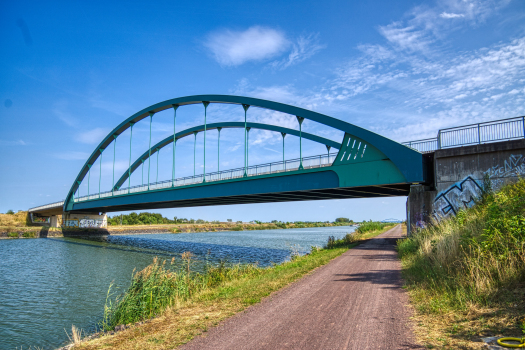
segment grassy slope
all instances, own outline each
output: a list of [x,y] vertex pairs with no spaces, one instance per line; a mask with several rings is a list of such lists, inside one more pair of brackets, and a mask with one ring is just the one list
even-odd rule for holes
[[[314,254],[299,257],[292,261],[269,268],[263,269],[257,274],[251,274],[222,283],[215,287],[204,290],[192,296],[189,300],[177,303],[163,312],[160,316],[147,321],[143,324],[136,324],[125,330],[113,334],[109,333],[99,338],[81,344],[78,348],[85,349],[171,349],[176,346],[185,343],[225,319],[262,300],[261,299],[286,286],[347,251],[348,247],[321,250]],[[379,231],[366,232],[366,238],[370,238],[384,232],[391,227],[387,227]]]
[[504,187],[499,193],[486,195],[481,202],[471,209],[461,212],[455,217],[423,230],[408,238],[397,243],[411,300],[416,310],[416,332],[422,342],[429,348],[478,349],[482,347],[481,337],[501,335],[523,337],[520,327],[525,327],[525,180],[521,180],[516,184]]

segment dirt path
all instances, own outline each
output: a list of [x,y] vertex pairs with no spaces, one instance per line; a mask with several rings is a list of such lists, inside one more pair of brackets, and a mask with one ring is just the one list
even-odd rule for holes
[[423,349],[414,342],[411,330],[407,323],[410,313],[406,307],[408,299],[401,286],[400,263],[394,248],[396,239],[401,237],[402,229],[400,225],[375,238],[350,250],[326,265],[281,291],[267,298],[262,302],[229,319],[183,346],[182,349],[357,349]]

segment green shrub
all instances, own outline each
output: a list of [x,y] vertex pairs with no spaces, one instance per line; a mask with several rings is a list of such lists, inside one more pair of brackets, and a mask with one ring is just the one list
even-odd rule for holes
[[8,235],[8,237],[13,238],[18,238],[19,236],[20,235],[16,232],[9,232]]
[[24,232],[23,235],[24,238],[34,238],[36,237],[36,233],[35,232],[27,231],[28,232]]

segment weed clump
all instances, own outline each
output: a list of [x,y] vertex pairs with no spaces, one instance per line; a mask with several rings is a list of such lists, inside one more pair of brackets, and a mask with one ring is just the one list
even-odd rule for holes
[[218,285],[223,282],[246,276],[256,276],[264,269],[249,264],[226,267],[223,262],[217,266],[207,266],[204,273],[191,272],[191,265],[192,253],[186,252],[181,255],[185,266],[181,269],[175,269],[173,258],[169,263],[155,258],[152,264],[138,272],[134,272],[132,276],[132,282],[125,294],[117,298],[115,302],[111,302],[111,285],[104,310],[104,316],[100,325],[103,330],[110,330],[121,324],[128,324],[155,317],[167,308],[185,301],[195,294]]

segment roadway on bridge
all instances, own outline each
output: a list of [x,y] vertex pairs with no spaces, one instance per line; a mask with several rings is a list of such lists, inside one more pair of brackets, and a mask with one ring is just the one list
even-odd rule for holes
[[377,237],[351,250],[288,287],[270,296],[262,302],[231,318],[210,330],[205,336],[201,336],[184,345],[182,349],[358,349],[424,349],[415,343],[409,321],[412,312],[407,308],[408,298],[402,287],[401,268],[395,249],[395,241],[402,236],[401,224]]

